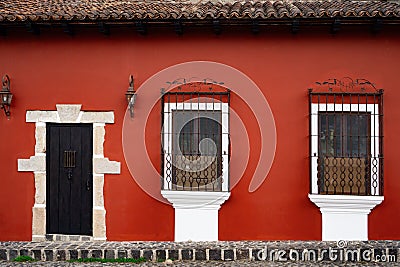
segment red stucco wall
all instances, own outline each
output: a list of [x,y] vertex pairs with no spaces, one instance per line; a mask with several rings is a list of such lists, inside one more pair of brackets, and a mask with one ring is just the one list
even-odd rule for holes
[[[34,154],[34,124],[25,122],[25,110],[55,110],[55,103],[82,103],[82,110],[111,110],[115,112],[115,124],[106,125],[105,157],[122,162],[120,175],[106,175],[104,189],[106,210],[107,236],[109,240],[173,240],[173,207],[158,202],[144,193],[130,176],[122,151],[122,125],[126,107],[124,94],[128,86],[128,75],[134,74],[137,86],[160,70],[175,64],[196,60],[214,61],[229,65],[248,75],[263,92],[272,110],[276,122],[277,140],[275,159],[267,178],[257,192],[249,193],[248,189],[259,155],[259,133],[250,108],[236,95],[232,95],[231,104],[245,119],[251,142],[250,160],[245,173],[240,182],[232,191],[231,198],[221,207],[219,221],[219,239],[224,240],[261,239],[321,239],[321,216],[318,208],[308,200],[309,182],[308,139],[308,108],[307,89],[316,81],[345,76],[366,78],[384,90],[384,147],[385,201],[369,215],[369,239],[400,239],[399,217],[400,201],[398,194],[400,187],[397,168],[400,143],[400,124],[398,64],[400,60],[400,36],[388,30],[374,36],[367,31],[343,31],[333,37],[326,31],[305,31],[295,35],[285,32],[264,32],[254,36],[249,31],[225,31],[218,37],[210,31],[188,32],[181,36],[174,35],[172,28],[161,32],[151,32],[146,36],[141,36],[132,31],[112,31],[110,36],[104,36],[96,31],[78,31],[74,37],[55,31],[45,30],[38,36],[12,31],[5,37],[0,37],[0,76],[7,73],[11,78],[11,89],[14,95],[10,120],[0,113],[0,182],[0,240],[31,240],[32,207],[34,202],[34,183],[33,172],[17,172],[17,158],[28,158]],[[156,130],[147,132],[148,141],[159,142],[160,112],[157,107],[146,127]],[[155,165],[159,165],[159,146],[153,146],[149,153]]]

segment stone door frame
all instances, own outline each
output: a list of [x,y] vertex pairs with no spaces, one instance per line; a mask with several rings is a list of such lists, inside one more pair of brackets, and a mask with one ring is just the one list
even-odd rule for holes
[[105,219],[106,211],[104,205],[104,174],[120,174],[120,162],[112,161],[104,157],[105,123],[111,124],[114,123],[114,113],[111,111],[103,111],[99,112],[89,111],[81,111],[81,104],[56,104],[56,111],[45,111],[41,110],[27,111],[26,116],[26,122],[32,122],[36,124],[35,135],[36,142],[35,147],[35,155],[27,159],[18,159],[18,171],[31,171],[34,173],[35,185],[35,201],[32,210],[32,241],[42,241],[46,240],[46,123],[89,123],[93,124],[93,233],[92,240],[106,241],[106,226]]

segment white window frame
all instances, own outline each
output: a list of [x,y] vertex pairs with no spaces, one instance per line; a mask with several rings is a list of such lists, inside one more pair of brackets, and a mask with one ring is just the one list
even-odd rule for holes
[[[311,194],[318,194],[318,186],[317,181],[318,167],[317,158],[312,155],[318,155],[318,113],[321,112],[366,112],[370,113],[371,118],[370,121],[370,134],[371,140],[370,147],[372,156],[378,159],[377,169],[376,173],[380,173],[379,169],[380,165],[379,152],[380,151],[379,144],[379,104],[342,104],[312,103],[311,106],[311,172]],[[379,196],[380,184],[380,176],[378,179],[377,187],[373,187],[373,182],[371,177],[371,195],[375,196]],[[376,188],[374,193],[372,192],[372,188]],[[371,175],[373,167],[371,163]]]
[[164,171],[163,175],[164,183],[163,190],[171,190],[171,188],[168,188],[168,183],[166,179],[167,175],[167,154],[172,154],[172,138],[168,138],[172,132],[172,116],[173,111],[180,111],[184,110],[191,111],[221,111],[222,135],[222,151],[221,149],[222,157],[222,191],[229,192],[229,166],[228,162],[229,148],[229,104],[221,102],[217,103],[191,102],[179,102],[177,103],[164,103],[164,119],[163,123],[164,129],[163,137],[164,161]]

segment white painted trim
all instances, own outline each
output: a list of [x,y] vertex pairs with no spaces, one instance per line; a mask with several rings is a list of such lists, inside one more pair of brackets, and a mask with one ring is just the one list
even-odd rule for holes
[[368,240],[368,215],[375,206],[379,205],[384,200],[384,196],[365,196],[343,195],[328,195],[308,194],[309,198],[313,203],[319,207],[322,215],[322,240],[325,241],[352,240]]
[[[344,112],[367,112],[371,113],[370,127],[371,145],[371,155],[379,160],[379,114],[379,104],[340,104],[312,103],[311,107],[311,155],[318,155],[318,113],[321,112],[331,111]],[[317,175],[318,171],[317,158],[315,157],[311,157],[311,194],[318,194]],[[370,194],[379,195],[379,176],[378,178],[378,184],[375,191]],[[375,172],[379,173],[379,167],[380,165],[378,161],[377,167],[376,165],[377,171]],[[375,167],[371,165],[371,173],[373,173],[372,168]],[[371,188],[373,188],[372,184],[373,182],[371,178]]]
[[[171,155],[172,149],[172,138],[169,137],[172,132],[172,112],[176,110],[195,110],[210,111],[221,110],[222,142],[222,158],[223,162],[228,162],[229,142],[229,104],[221,102],[215,103],[184,102],[180,102],[176,103],[164,103],[164,138],[163,148],[166,152],[164,155],[164,188],[162,189],[168,190],[168,182],[166,181],[167,173],[167,153]],[[222,191],[229,191],[229,164],[222,164]]]
[[38,110],[26,112],[26,122],[36,122],[35,136],[36,140],[35,149],[35,155],[30,157],[30,159],[18,159],[18,171],[33,171],[35,178],[35,202],[32,210],[33,214],[32,227],[32,241],[44,241],[46,233],[46,123],[93,123],[93,209],[93,240],[106,240],[106,232],[104,198],[104,194],[103,190],[104,184],[104,174],[120,174],[120,162],[112,161],[104,157],[104,151],[105,123],[114,123],[114,114],[110,111],[105,112],[81,111],[81,104],[56,104],[57,111],[46,111]]
[[168,201],[172,203],[175,211],[175,241],[218,241],[218,211],[223,203],[229,198],[230,194],[229,192],[216,192],[194,191],[182,191],[162,190],[161,193]]

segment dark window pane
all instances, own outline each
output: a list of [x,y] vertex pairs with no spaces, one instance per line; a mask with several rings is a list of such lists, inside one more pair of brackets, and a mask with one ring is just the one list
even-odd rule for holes
[[221,151],[221,112],[217,111],[173,111],[173,128],[174,133],[173,135],[174,149],[176,153],[181,153],[184,155],[194,155],[198,154],[209,155],[216,155],[217,151]]
[[319,114],[319,146],[320,150],[323,155],[338,157],[364,157],[369,155],[370,135],[369,137],[370,129],[370,113],[335,113],[328,112]]
[[212,111],[195,111],[179,110],[173,112],[172,116],[173,130],[173,148],[172,152],[173,170],[173,183],[178,189],[189,190],[193,190],[194,187],[198,190],[221,190],[222,160],[222,131],[221,122],[222,114],[220,110]]

